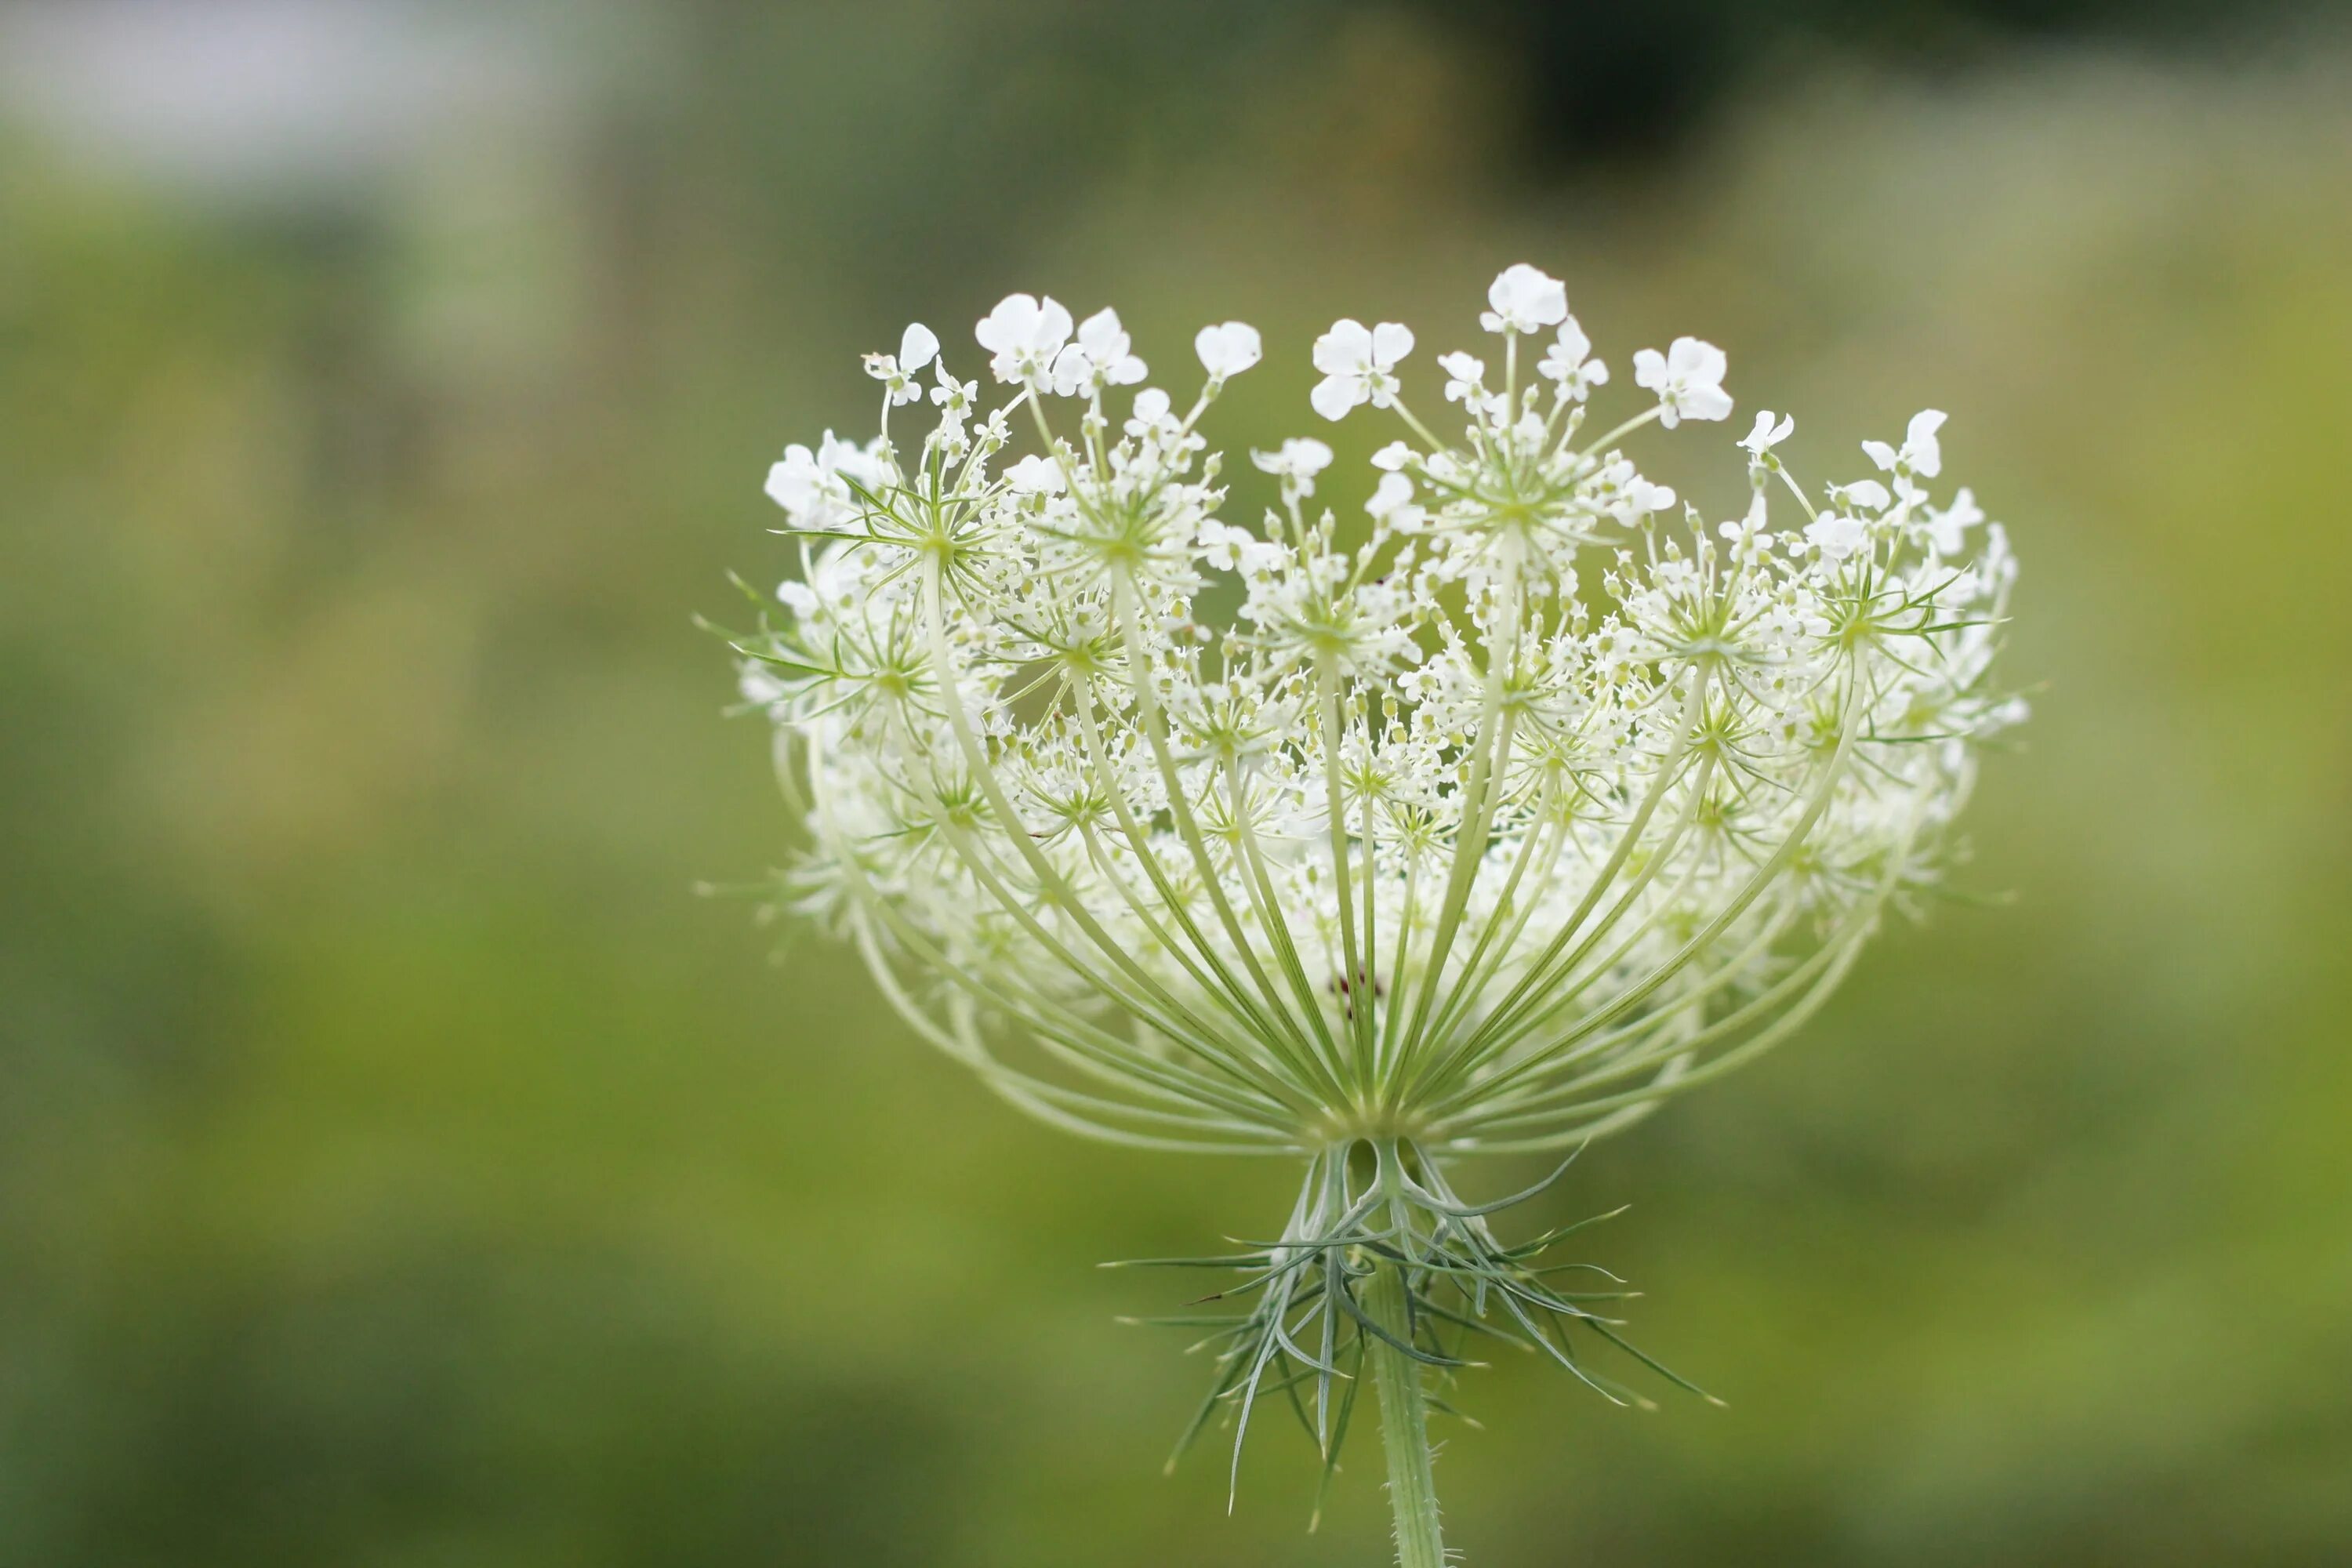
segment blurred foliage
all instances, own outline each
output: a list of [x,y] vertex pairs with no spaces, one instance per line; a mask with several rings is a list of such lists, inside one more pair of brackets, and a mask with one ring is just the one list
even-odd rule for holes
[[[1318,1563],[1381,1560],[1384,1510],[1360,1459],[1321,1537],[1305,1536],[1306,1451],[1270,1426],[1228,1521],[1215,1464],[1154,1475],[1203,1369],[1112,1316],[1165,1310],[1170,1282],[1090,1265],[1257,1232],[1286,1199],[1285,1173],[1093,1149],[1020,1121],[907,1037],[845,953],[688,894],[790,853],[757,727],[720,722],[730,677],[688,615],[726,605],[723,569],[782,570],[758,480],[782,441],[866,416],[856,356],[916,315],[950,331],[1015,286],[1121,306],[1147,354],[1177,364],[1194,324],[1234,314],[1265,328],[1271,358],[1219,411],[1233,431],[1305,427],[1307,340],[1342,310],[1467,331],[1486,279],[1522,257],[1557,271],[1611,358],[1685,330],[1727,345],[1742,405],[1800,408],[1795,458],[1818,472],[1925,403],[1950,409],[1949,460],[2012,527],[2028,564],[2011,672],[2043,683],[2024,749],[1990,772],[1969,884],[2016,901],[1892,933],[1807,1038],[1589,1159],[1528,1224],[1637,1200],[1592,1253],[1636,1280],[1643,1340],[1733,1404],[1617,1413],[1529,1363],[1475,1376],[1440,1478],[1475,1563],[2339,1563],[2352,1554],[2352,1052],[2348,536],[2333,489],[2352,387],[2352,56],[2318,45],[2225,67],[2010,52],[1932,81],[1821,54],[1755,80],[1675,160],[1526,170],[1521,61],[1500,36],[1409,9],[877,2],[564,30],[583,88],[538,121],[447,126],[390,172],[297,200],[208,194],[83,155],[0,107],[0,1564]],[[1672,477],[1726,504],[1742,482],[1730,463]]]

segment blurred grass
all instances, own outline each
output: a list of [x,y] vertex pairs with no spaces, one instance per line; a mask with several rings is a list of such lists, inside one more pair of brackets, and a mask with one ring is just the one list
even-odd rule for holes
[[[2018,900],[1893,933],[1808,1038],[1588,1160],[1559,1213],[1638,1203],[1592,1249],[1642,1287],[1642,1339],[1732,1403],[1631,1417],[1520,1364],[1476,1377],[1441,1481],[1474,1561],[2326,1564],[2352,1554],[2352,1169],[2347,970],[2352,552],[2336,494],[2352,366],[2352,102],[2341,53],[2207,68],[2053,54],[1935,86],[1816,61],[1759,87],[1692,153],[1649,169],[1514,174],[1481,41],[1387,12],[1221,49],[1242,10],[1171,26],[1162,76],[1105,79],[990,10],[897,5],[897,27],[828,11],[684,45],[607,110],[320,210],[226,206],[86,163],[26,131],[0,142],[0,470],[8,479],[0,603],[0,1563],[1319,1563],[1379,1561],[1382,1510],[1360,1458],[1324,1537],[1304,1537],[1305,1456],[1272,1427],[1228,1522],[1215,1462],[1154,1476],[1202,1370],[1112,1315],[1163,1310],[1175,1286],[1090,1265],[1252,1231],[1284,1200],[1273,1172],[1097,1151],[1021,1121],[905,1036],[847,958],[688,896],[788,852],[755,730],[719,721],[728,675],[687,615],[724,605],[723,568],[781,569],[757,481],[774,447],[866,406],[854,356],[919,315],[949,339],[1012,287],[1120,305],[1147,355],[1173,366],[1202,320],[1256,321],[1271,356],[1219,415],[1240,440],[1305,425],[1306,342],[1334,314],[1397,316],[1444,348],[1499,264],[1527,256],[1559,273],[1610,358],[1685,330],[1727,344],[1743,405],[1799,409],[1795,460],[1818,471],[1925,403],[1948,408],[1953,468],[2012,526],[2028,564],[2011,672],[2043,684],[2023,750],[1989,770],[1968,883]],[[1721,499],[1740,482],[1726,463],[1674,476]]]

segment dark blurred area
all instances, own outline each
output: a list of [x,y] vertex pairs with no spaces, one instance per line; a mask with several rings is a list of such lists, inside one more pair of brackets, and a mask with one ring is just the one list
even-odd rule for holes
[[2239,42],[2275,43],[2281,25],[2307,23],[2328,8],[2309,0],[1782,0],[1764,5],[1728,0],[1664,0],[1639,5],[1528,4],[1527,0],[1454,0],[1423,6],[1427,15],[1479,28],[1499,42],[1517,70],[1513,143],[1528,164],[1541,168],[1571,167],[1578,159],[1645,157],[1679,152],[1718,125],[1717,111],[1777,68],[1803,69],[1824,55],[1893,68],[1929,82],[2000,66],[2037,48],[2080,45],[2143,53],[2227,50]]
[[969,369],[968,323],[1015,288],[1120,307],[1146,357],[1176,367],[1201,321],[1255,321],[1269,360],[1219,411],[1241,441],[1308,427],[1307,344],[1337,314],[1405,319],[1446,348],[1507,261],[1554,271],[1608,358],[1686,331],[1726,345],[1741,406],[1798,409],[1797,459],[1821,469],[1936,405],[1950,466],[2011,529],[2027,565],[2011,663],[2038,713],[1975,807],[1969,905],[1890,934],[1803,1038],[1587,1159],[1528,1225],[1635,1202],[1591,1253],[1636,1282],[1641,1340],[1731,1403],[1617,1412],[1529,1362],[1473,1374],[1439,1469],[1454,1536],[1475,1563],[2336,1564],[2352,1560],[2352,910],[2351,571],[2337,474],[2352,389],[2352,41],[2334,6],[2073,0],[1628,6],[898,0],[782,5],[392,0],[14,0],[0,11],[0,1564],[1311,1564],[1384,1561],[1386,1514],[1368,1448],[1312,1537],[1307,1445],[1269,1422],[1228,1520],[1214,1456],[1158,1477],[1205,1369],[1116,1315],[1169,1310],[1183,1282],[1093,1268],[1101,1258],[1201,1251],[1278,1221],[1286,1173],[1093,1148],[1020,1120],[908,1037],[845,953],[692,888],[755,878],[795,842],[720,651],[688,619],[786,566],[759,482],[780,446],[870,417],[856,356],[925,319]]

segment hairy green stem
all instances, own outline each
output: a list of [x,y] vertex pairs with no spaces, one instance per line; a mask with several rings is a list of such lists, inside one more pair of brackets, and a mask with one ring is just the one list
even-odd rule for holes
[[[1427,1408],[1420,1363],[1386,1340],[1368,1337],[1366,1353],[1371,1362],[1380,1405],[1400,1568],[1443,1568],[1445,1561],[1427,1430]],[[1408,1344],[1412,1339],[1403,1265],[1383,1261],[1364,1286],[1363,1301],[1367,1315],[1387,1333]]]

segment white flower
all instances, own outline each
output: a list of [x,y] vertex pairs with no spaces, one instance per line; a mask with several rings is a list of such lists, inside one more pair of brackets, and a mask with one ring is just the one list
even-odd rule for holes
[[1312,363],[1326,377],[1310,393],[1310,404],[1323,416],[1335,422],[1366,401],[1384,409],[1392,403],[1399,384],[1392,369],[1413,348],[1413,333],[1402,324],[1387,321],[1369,330],[1354,319],[1342,319],[1315,342]]
[[1135,395],[1130,419],[1124,422],[1123,428],[1129,436],[1164,441],[1173,437],[1181,427],[1172,410],[1172,403],[1168,394],[1160,388],[1145,388]]
[[1908,423],[1905,442],[1899,450],[1884,441],[1865,440],[1861,444],[1864,450],[1882,471],[1895,472],[1899,468],[1916,478],[1935,478],[1940,474],[1941,458],[1937,433],[1948,416],[1942,411],[1928,409],[1916,414]]
[[1751,432],[1738,444],[1755,458],[1760,459],[1793,433],[1794,416],[1780,416],[1778,420],[1771,410],[1759,411]]
[[1559,383],[1560,396],[1576,402],[1585,402],[1593,387],[1607,384],[1610,373],[1604,362],[1589,358],[1591,343],[1583,330],[1572,315],[1561,321],[1555,340],[1537,366],[1538,374]]
[[1129,335],[1124,331],[1114,310],[1107,308],[1087,318],[1078,328],[1076,342],[1060,352],[1054,363],[1054,387],[1056,395],[1067,396],[1108,386],[1134,384],[1147,374],[1146,362],[1132,354]]
[[1074,343],[1064,348],[1053,360],[1048,385],[1055,395],[1065,397],[1076,396],[1087,391],[1096,377],[1096,368],[1085,351]]
[[1005,480],[1015,491],[1026,495],[1058,494],[1066,489],[1066,481],[1059,465],[1054,459],[1032,453],[1009,466],[1004,474]]
[[1247,530],[1212,520],[1203,522],[1197,538],[1209,565],[1251,578],[1263,578],[1276,570],[1288,558],[1285,548],[1265,541]]
[[1365,506],[1366,511],[1375,519],[1400,529],[1409,529],[1417,526],[1425,515],[1423,509],[1414,503],[1415,488],[1411,478],[1401,472],[1391,471],[1384,474]]
[[789,710],[782,707],[792,694],[792,686],[769,671],[756,665],[747,663],[739,673],[738,690],[742,699],[751,705],[770,710],[771,717],[781,722],[789,719]]
[[1735,405],[1720,385],[1728,364],[1722,350],[1703,341],[1685,336],[1675,338],[1664,356],[1651,348],[1638,351],[1634,357],[1636,384],[1658,394],[1662,411],[1659,423],[1671,429],[1684,418],[1712,421],[1727,418]]
[[1482,362],[1465,353],[1456,352],[1439,356],[1437,363],[1449,377],[1444,394],[1446,400],[1468,403],[1483,393],[1483,378],[1485,367]]
[[1673,506],[1676,498],[1673,488],[1652,482],[1637,476],[1627,484],[1619,508],[1620,515],[1630,521],[1663,510]]
[[1949,507],[1942,509],[1928,508],[1923,515],[1932,549],[1940,556],[1948,559],[1958,556],[1965,549],[1967,533],[1976,524],[1985,521],[1987,515],[1977,503],[1970,489],[1963,486],[1957,492]]
[[1073,321],[1068,310],[1048,296],[1042,300],[1024,292],[1005,297],[975,328],[975,336],[982,347],[992,352],[991,370],[1000,383],[1019,383],[1040,390],[1050,381],[1054,362],[1070,337]]
[[1885,486],[1874,479],[1864,479],[1843,485],[1832,485],[1827,488],[1832,506],[1839,509],[1854,508],[1875,511],[1884,510],[1891,502],[1892,499]]
[[1282,478],[1286,498],[1308,496],[1314,493],[1313,479],[1333,461],[1333,451],[1325,442],[1310,437],[1286,438],[1276,452],[1252,451],[1253,462],[1260,470]]
[[1824,513],[1810,523],[1805,530],[1805,536],[1823,556],[1833,562],[1843,561],[1863,548],[1867,541],[1867,526],[1864,519],[1848,514]]
[[892,405],[903,405],[918,401],[923,395],[915,373],[931,362],[939,348],[939,341],[929,329],[919,322],[908,325],[904,331],[898,354],[869,353],[864,357],[867,374],[885,384],[887,395]]
[[857,503],[848,480],[864,487],[872,485],[878,478],[879,465],[875,454],[839,439],[828,429],[815,452],[802,444],[789,445],[782,459],[770,468],[765,492],[785,510],[790,527],[813,531],[832,531],[856,514]]
[[1222,382],[1255,365],[1261,358],[1261,337],[1255,328],[1241,321],[1229,321],[1202,328],[1194,341],[1196,353],[1213,382]]
[[1409,444],[1400,439],[1389,443],[1371,455],[1370,461],[1373,467],[1390,472],[1399,471],[1412,461],[1416,454]]
[[961,419],[971,410],[978,387],[977,381],[960,381],[950,373],[942,360],[935,367],[935,384],[929,394],[929,401],[952,416]]
[[1481,324],[1487,331],[1529,333],[1562,322],[1568,313],[1564,284],[1530,265],[1523,263],[1508,267],[1491,283],[1488,298],[1491,309],[1480,315]]

